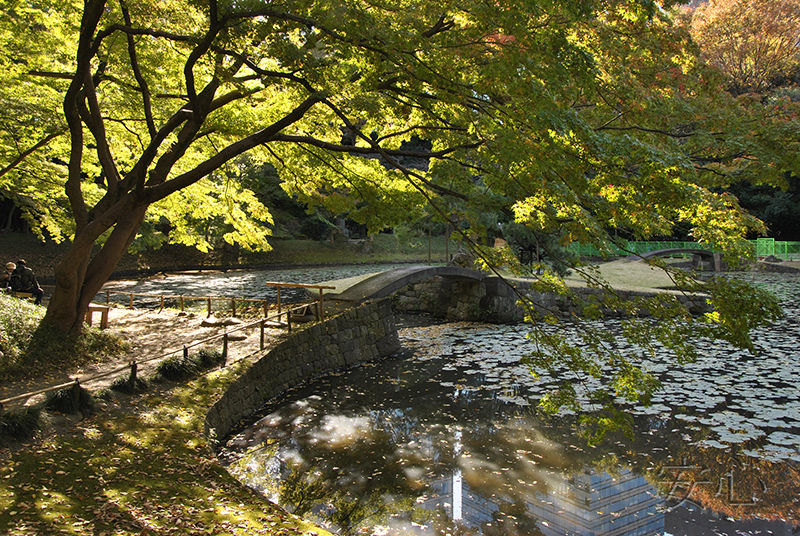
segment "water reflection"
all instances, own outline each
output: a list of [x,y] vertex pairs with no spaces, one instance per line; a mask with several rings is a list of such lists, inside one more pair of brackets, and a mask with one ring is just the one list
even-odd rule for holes
[[[634,437],[609,436],[603,446],[590,447],[575,433],[580,426],[573,414],[551,419],[536,412],[535,401],[541,388],[519,363],[524,337],[524,327],[453,324],[403,329],[404,344],[415,352],[308,383],[265,408],[259,421],[230,438],[222,457],[241,480],[292,511],[346,534],[397,535],[528,535],[537,534],[624,535],[753,533],[793,534],[785,520],[796,520],[800,509],[800,424],[796,305],[789,304],[790,318],[758,335],[759,358],[741,355],[727,347],[708,342],[699,361],[687,370],[671,370],[662,363],[649,364],[665,380],[665,392],[652,408],[629,408],[634,416]],[[731,521],[730,516],[752,521]]]
[[[690,431],[676,428],[682,421],[665,421],[639,416],[636,439],[612,438],[612,444],[591,449],[573,435],[569,421],[559,425],[544,420],[531,409],[505,400],[492,390],[478,388],[482,381],[447,368],[447,361],[409,358],[388,361],[317,381],[276,402],[256,424],[232,438],[223,457],[232,463],[231,470],[247,483],[299,515],[309,516],[346,534],[475,534],[498,535],[527,534],[662,534],[670,507],[703,493],[724,501],[728,460],[716,461],[717,451],[705,460],[676,463],[668,453],[677,445],[677,455],[691,454],[681,437]],[[792,500],[792,482],[786,482],[786,499]],[[739,478],[746,481],[748,468],[740,467]],[[787,467],[776,467],[782,478],[788,476]],[[759,474],[765,467],[749,468]]]

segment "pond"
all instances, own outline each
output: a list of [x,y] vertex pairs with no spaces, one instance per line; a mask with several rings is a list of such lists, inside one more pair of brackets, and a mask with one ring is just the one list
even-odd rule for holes
[[520,359],[525,353],[527,327],[456,323],[421,325],[418,318],[399,319],[404,354],[312,381],[266,406],[248,427],[230,438],[220,457],[240,480],[289,510],[342,534],[397,535],[457,534],[508,535],[527,534],[636,535],[676,534],[791,534],[800,509],[800,335],[797,275],[773,275],[757,279],[779,292],[788,316],[756,334],[757,356],[716,341],[697,341],[700,357],[696,363],[673,369],[661,361],[647,360],[647,367],[659,376],[665,386],[648,407],[628,407],[634,418],[634,436],[611,436],[593,448],[575,432],[578,415],[545,416],[536,409],[536,400],[557,379],[543,376],[536,382]]
[[[207,271],[198,271],[161,274],[138,280],[113,280],[106,283],[96,300],[105,301],[105,291],[111,291],[109,298],[111,302],[129,304],[129,293],[141,295],[150,295],[155,297],[134,296],[134,307],[157,307],[160,301],[156,296],[166,296],[223,297],[258,300],[266,300],[270,303],[276,303],[277,295],[275,287],[266,286],[267,282],[307,284],[316,284],[389,270],[408,265],[404,264],[354,264],[349,265],[315,266],[283,269]],[[308,299],[302,289],[285,288],[281,290],[281,299],[288,302]],[[178,299],[166,300],[166,307],[176,307]],[[206,303],[201,300],[192,303],[196,307],[203,307]],[[192,302],[187,302],[187,306],[191,306]]]

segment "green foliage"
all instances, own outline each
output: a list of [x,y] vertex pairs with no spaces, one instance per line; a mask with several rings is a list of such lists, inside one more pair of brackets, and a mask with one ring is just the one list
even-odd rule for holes
[[709,304],[713,307],[713,311],[705,315],[709,325],[705,333],[711,337],[726,340],[735,346],[745,348],[755,353],[750,333],[754,329],[783,317],[783,312],[776,297],[767,290],[737,280],[717,277],[710,280],[704,287],[709,294]]
[[26,407],[21,409],[7,412],[0,414],[0,446],[14,441],[27,440],[33,437],[35,433],[39,430],[41,412],[38,408],[30,407]]
[[137,376],[133,382],[131,380],[130,375],[126,376],[119,376],[113,380],[109,387],[111,390],[126,394],[132,394],[145,391],[148,386],[148,382],[145,380]]
[[30,344],[36,330],[44,314],[44,307],[36,306],[25,300],[19,299],[9,295],[0,293],[0,351],[2,355],[0,359],[0,377],[7,378],[12,374],[24,369],[25,365],[24,353]]
[[602,444],[605,438],[610,434],[617,432],[621,432],[630,438],[633,434],[633,417],[628,413],[610,404],[605,404],[602,410],[597,413],[591,414],[584,414],[579,417],[579,426],[578,431],[581,437],[585,438],[589,445],[596,446]]
[[0,378],[7,380],[38,375],[63,363],[79,364],[92,362],[101,357],[119,355],[124,349],[124,344],[118,337],[98,329],[87,329],[82,335],[65,335],[48,325],[40,324],[45,311],[43,307],[0,293],[0,350],[4,356],[0,360]]
[[531,271],[547,270],[562,276],[566,275],[570,266],[574,265],[577,260],[570,252],[561,245],[558,234],[538,234],[526,226],[515,222],[503,225],[502,231],[505,238],[522,264],[527,265]]
[[[706,303],[708,313],[695,315],[673,294],[658,294],[651,296],[632,296],[614,289],[587,272],[585,277],[593,283],[594,293],[587,295],[559,285],[556,280],[549,284],[551,291],[565,296],[578,312],[571,321],[576,333],[568,337],[557,331],[533,329],[529,335],[533,349],[526,358],[534,376],[544,371],[563,380],[558,389],[542,398],[540,407],[548,413],[584,413],[586,403],[596,411],[582,414],[579,419],[581,429],[591,443],[597,443],[609,432],[617,430],[624,432],[629,429],[629,420],[619,403],[649,404],[652,395],[660,389],[660,381],[641,366],[643,353],[678,366],[696,359],[695,339],[702,338],[725,340],[737,347],[756,352],[750,336],[752,330],[782,318],[783,314],[776,297],[769,292],[735,279],[715,278],[703,283],[692,278],[692,274],[671,269],[663,263],[656,262],[657,268],[670,273],[677,288],[687,293],[686,298],[697,303]],[[617,317],[620,328],[611,330],[593,321]],[[541,312],[531,303],[531,316],[527,319],[535,325],[541,322]],[[547,288],[542,280],[539,290]]]
[[[720,192],[737,180],[779,185],[787,172],[800,169],[796,103],[789,99],[736,98],[720,90],[721,76],[701,60],[687,28],[675,24],[671,13],[648,0],[495,2],[449,0],[424,4],[410,0],[387,4],[317,1],[267,6],[260,2],[207,2],[196,0],[144,0],[131,5],[95,0],[7,6],[0,13],[0,48],[6,70],[0,94],[4,112],[0,188],[25,195],[42,233],[75,237],[59,269],[45,322],[66,332],[82,329],[81,306],[94,296],[128,247],[156,246],[168,240],[208,251],[221,242],[265,250],[272,220],[266,205],[274,169],[283,189],[323,219],[341,215],[366,226],[369,233],[428,218],[456,229],[464,243],[481,244],[491,215],[503,215],[535,237],[552,241],[550,264],[560,271],[557,249],[578,241],[609,252],[618,235],[639,239],[670,234],[676,221],[688,226],[693,239],[737,256],[748,251],[742,240],[749,232],[764,233],[763,224],[742,210],[734,196]],[[608,367],[612,369],[606,392],[645,400],[655,383],[615,349],[607,335],[587,329],[584,352],[555,336],[540,340],[534,358],[595,379]],[[689,322],[680,303],[629,301],[611,294],[575,304],[588,313],[636,316],[639,307],[658,312],[658,326],[629,324],[625,333],[637,340],[664,338],[684,360],[692,353],[678,336]],[[706,331],[747,345],[743,330],[771,313],[721,309]],[[571,299],[554,270],[548,270],[536,284]],[[267,173],[248,176],[237,159],[245,153]],[[593,274],[579,270],[592,288],[607,288]],[[33,341],[46,348],[52,338],[42,331]]]
[[800,176],[787,174],[785,188],[758,184],[753,185],[747,182],[739,182],[731,186],[729,191],[736,196],[742,206],[765,223],[770,237],[777,240],[790,241],[800,241],[800,230],[796,224],[800,219]]
[[186,358],[181,354],[167,358],[159,363],[153,376],[152,381],[182,381],[196,376],[203,371],[216,366],[223,362],[224,358],[221,352],[204,349],[194,354],[189,354]]
[[95,409],[95,403],[91,394],[85,389],[81,387],[77,387],[77,396],[75,387],[67,387],[54,392],[49,395],[45,403],[45,407],[48,411],[69,414],[81,413],[85,415],[94,413]]

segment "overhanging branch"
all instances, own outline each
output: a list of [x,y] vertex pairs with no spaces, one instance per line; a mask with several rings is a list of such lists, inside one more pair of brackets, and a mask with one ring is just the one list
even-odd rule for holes
[[311,145],[332,152],[379,156],[386,155],[393,157],[443,158],[448,155],[459,150],[474,149],[481,146],[482,142],[458,145],[441,151],[418,151],[379,149],[371,147],[363,147],[348,145],[335,144],[307,136],[301,136],[282,134],[278,134],[268,141],[288,142]]

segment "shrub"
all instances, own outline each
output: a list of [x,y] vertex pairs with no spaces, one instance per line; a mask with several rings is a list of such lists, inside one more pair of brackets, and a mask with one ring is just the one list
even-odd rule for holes
[[24,368],[23,351],[28,347],[39,324],[45,313],[45,307],[34,305],[26,300],[22,300],[5,294],[0,294],[0,353],[0,378],[5,379],[16,372]]
[[125,376],[119,376],[113,380],[109,387],[111,390],[125,394],[132,394],[145,391],[148,385],[147,381],[139,377],[138,376],[132,386],[130,379],[130,375]]
[[195,354],[191,354],[185,357],[181,354],[166,359],[159,364],[154,375],[153,380],[181,381],[195,376],[203,371],[214,367],[223,362],[223,357],[221,352],[213,350],[208,350],[204,349]]
[[23,408],[23,409],[8,412],[0,415],[0,444],[5,444],[11,441],[31,439],[39,428],[40,410],[37,408]]
[[90,414],[94,412],[94,399],[86,389],[79,387],[79,395],[76,400],[73,387],[67,387],[51,394],[45,403],[45,408],[50,411],[54,411],[67,414],[81,413],[86,414]]
[[76,366],[91,362],[96,362],[121,353],[125,348],[125,343],[116,335],[94,328],[88,328],[80,335],[64,334],[54,327],[40,324],[45,312],[45,308],[7,295],[0,295],[0,376],[0,380],[6,381],[39,375],[65,363]]
[[190,356],[190,358],[194,358],[200,368],[204,370],[211,368],[223,363],[224,359],[221,351],[216,350],[202,349],[196,354]]

